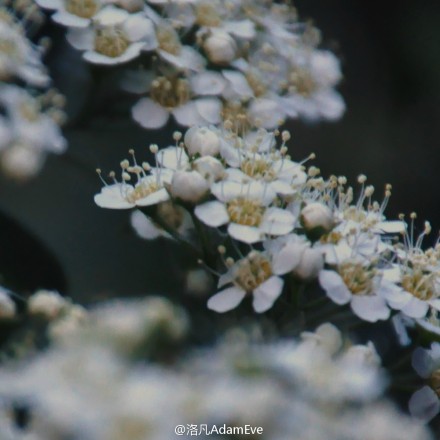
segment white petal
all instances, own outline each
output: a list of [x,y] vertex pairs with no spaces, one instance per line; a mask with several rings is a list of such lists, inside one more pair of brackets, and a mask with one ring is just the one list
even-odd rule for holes
[[393,309],[400,310],[411,300],[413,296],[408,292],[405,291],[399,287],[392,283],[389,283],[384,289],[382,285],[386,282],[383,279],[381,286],[382,295]]
[[201,99],[197,99],[195,102],[196,107],[199,114],[208,124],[218,124],[221,120],[221,114],[222,106],[221,101],[215,98],[205,98]]
[[90,28],[88,29],[69,29],[66,34],[66,38],[71,45],[75,48],[79,50],[92,50],[94,46],[94,31]]
[[208,308],[217,312],[222,313],[226,312],[233,309],[237,307],[243,299],[247,293],[244,290],[234,286],[219,292],[209,299],[207,305]]
[[326,292],[328,297],[337,304],[340,305],[346,304],[351,300],[352,295],[342,279],[339,274],[333,271],[326,270],[322,270],[319,274],[319,281],[321,286]]
[[239,241],[244,242],[250,244],[256,243],[263,240],[263,236],[261,231],[259,228],[250,226],[242,225],[235,223],[230,223],[228,227],[228,234],[233,238]]
[[320,92],[314,96],[314,98],[321,114],[325,118],[331,120],[337,120],[342,116],[345,111],[345,103],[341,96],[338,93],[331,89]]
[[133,119],[140,124],[143,128],[153,129],[160,128],[165,125],[169,117],[169,113],[162,107],[149,98],[142,98],[133,106],[131,110]]
[[89,51],[85,52],[83,56],[85,60],[95,64],[108,65],[113,65],[125,63],[139,56],[143,47],[144,43],[140,42],[130,44],[123,54],[117,57],[109,57],[105,55],[99,53],[95,51]]
[[240,38],[247,39],[252,39],[256,36],[255,26],[252,21],[248,19],[237,21],[224,22],[223,27],[227,32],[236,36]]
[[64,6],[62,0],[35,0],[35,1],[40,7],[48,9],[59,9]]
[[413,352],[412,359],[412,366],[419,376],[426,379],[429,378],[435,368],[435,366],[428,350],[419,347]]
[[220,73],[211,71],[205,71],[194,75],[190,79],[191,87],[194,93],[198,95],[216,95],[220,94],[223,90],[226,84],[225,80]]
[[103,208],[116,209],[128,209],[134,207],[134,203],[130,203],[124,198],[122,194],[126,191],[127,188],[121,184],[116,184],[112,185],[109,185],[103,188],[100,193],[95,195],[94,200],[97,205]]
[[146,240],[153,240],[164,235],[163,231],[156,226],[151,219],[140,211],[136,210],[131,213],[130,221],[131,225],[135,231],[138,236]]
[[304,250],[307,246],[306,244],[303,245],[299,243],[288,243],[282,247],[280,251],[275,254],[272,260],[272,268],[273,272],[277,275],[283,275],[291,271],[300,263],[302,255]]
[[226,207],[221,203],[217,201],[210,201],[196,207],[194,212],[198,219],[207,225],[213,227],[218,227],[225,224],[229,222],[229,216],[227,212]]
[[387,305],[384,299],[378,296],[374,295],[353,295],[351,302],[351,307],[353,311],[357,316],[366,321],[371,322],[375,322],[379,320],[384,320],[388,319],[390,314],[390,310]]
[[172,114],[176,120],[180,125],[189,127],[195,125],[204,125],[206,122],[203,117],[199,113],[197,107],[194,101],[190,101],[185,104],[172,110]]
[[123,9],[115,7],[111,5],[105,7],[94,16],[94,20],[100,25],[105,26],[112,26],[122,24],[129,17],[129,13]]
[[242,73],[230,70],[223,70],[222,73],[226,79],[230,82],[230,86],[236,94],[237,94],[241,97],[246,98],[251,98],[254,94],[245,77]]
[[412,318],[419,319],[425,317],[427,313],[429,308],[428,303],[419,299],[413,296],[408,303],[401,309],[402,313]]
[[267,234],[272,235],[283,235],[287,234],[292,231],[296,220],[292,213],[283,209],[277,208],[269,208],[265,212],[260,229]]
[[286,116],[285,112],[281,108],[276,101],[271,99],[265,98],[260,98],[252,101],[248,109],[248,115],[251,122],[255,125],[270,129],[278,127],[284,120]]
[[282,278],[276,276],[272,276],[267,280],[256,288],[253,292],[253,306],[254,310],[258,313],[262,313],[270,309],[276,300],[280,295],[282,293],[284,282]]
[[390,233],[395,234],[405,232],[406,228],[406,226],[404,222],[398,220],[396,221],[389,221],[379,222],[376,226],[375,228],[385,233]]
[[434,391],[428,386],[424,386],[424,387],[414,393],[411,397],[409,401],[409,411],[412,416],[422,420],[423,421],[428,422],[437,415],[440,409],[440,404],[439,399]]
[[64,26],[74,28],[86,28],[90,23],[90,19],[80,17],[69,13],[63,10],[59,10],[54,14],[52,16],[53,21]]
[[138,200],[136,201],[136,205],[139,206],[149,206],[162,202],[169,200],[169,195],[166,189],[162,188],[163,189],[158,190],[146,197]]
[[124,24],[124,31],[130,41],[137,41],[141,40],[147,44],[142,48],[145,50],[152,50],[158,47],[158,43],[156,37],[154,26],[151,20],[139,14],[134,14],[128,18]]

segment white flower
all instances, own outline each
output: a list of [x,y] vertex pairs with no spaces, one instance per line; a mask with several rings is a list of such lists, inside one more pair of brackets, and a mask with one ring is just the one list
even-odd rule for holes
[[[40,152],[45,151],[56,153],[63,153],[66,147],[66,142],[62,135],[58,125],[50,115],[45,113],[41,106],[39,97],[34,97],[24,89],[15,86],[3,85],[0,89],[0,104],[4,105],[9,121],[9,133],[12,143],[23,144]],[[44,94],[41,98],[45,98]]]
[[81,28],[86,28],[91,24],[92,20],[100,10],[104,2],[100,0],[36,0],[36,2],[40,7],[57,11],[52,16],[53,21],[68,27]]
[[195,171],[176,171],[173,176],[171,183],[170,190],[171,195],[175,198],[180,199],[183,201],[195,204],[201,201],[209,192],[209,184],[199,172]]
[[409,410],[412,415],[426,422],[427,422],[437,415],[440,410],[440,401],[437,393],[439,382],[440,360],[440,344],[434,341],[428,350],[419,347],[414,352],[412,358],[412,366],[421,377],[430,381],[430,386],[424,386],[412,395],[409,402]]
[[215,156],[219,153],[220,147],[220,140],[218,134],[214,131],[206,127],[202,127],[194,126],[187,130],[185,134],[184,141],[189,154],[192,156],[198,154],[201,156]]
[[[213,89],[209,87],[209,82],[204,84],[203,74],[197,74],[190,80],[176,76],[167,77],[165,76],[159,76],[153,79],[146,87],[150,97],[142,98],[133,106],[132,111],[133,119],[145,128],[152,129],[159,128],[166,124],[171,114],[181,126],[187,126],[213,124],[218,124],[221,120],[221,103],[219,99],[214,96],[222,89]],[[202,78],[202,83],[198,82],[198,78]],[[203,95],[195,98],[194,95]],[[212,93],[213,96],[207,96]]]
[[339,305],[350,304],[351,308],[355,315],[364,320],[370,322],[374,322],[388,319],[390,315],[390,310],[385,299],[390,292],[399,289],[394,284],[383,278],[372,269],[362,263],[355,260],[350,260],[337,265],[337,271],[329,270],[322,270],[319,274],[319,280],[321,287],[325,290],[328,297],[334,302]]
[[[155,205],[170,199],[169,195],[164,185],[171,182],[173,171],[161,168],[153,169],[147,164],[143,167],[137,165],[133,151],[129,151],[133,156],[134,163],[132,167],[127,159],[121,162],[122,176],[122,182],[118,182],[115,178],[115,173],[111,171],[110,176],[115,182],[112,184],[108,184],[101,178],[105,184],[99,193],[95,195],[94,200],[97,205],[103,208],[116,209],[129,209],[136,206],[143,207]],[[157,146],[153,145],[149,148],[155,152],[157,164],[158,162]],[[131,179],[131,174],[134,175],[137,181],[134,185],[128,183]],[[151,171],[151,174],[147,174],[145,170]],[[98,170],[100,177],[102,171]]]
[[202,222],[212,227],[217,227],[228,224],[228,232],[231,237],[247,243],[255,243],[262,240],[265,235],[284,235],[289,233],[293,228],[296,218],[289,212],[280,208],[270,207],[276,195],[269,186],[259,182],[253,182],[246,184],[229,181],[222,181],[212,185],[211,191],[218,201],[210,201],[196,207],[195,214]]
[[25,28],[21,23],[4,9],[2,9],[2,16],[0,16],[0,80],[10,80],[17,77],[31,85],[39,87],[47,85],[50,80],[47,74],[41,59],[42,49],[33,45],[25,36]]
[[155,47],[156,43],[154,27],[152,21],[140,13],[136,14],[130,14],[126,11],[112,6],[107,6],[100,11],[94,19],[94,25],[88,28],[70,29],[67,34],[67,39],[76,49],[85,51],[83,55],[84,59],[94,64],[113,65],[127,62],[139,56],[142,50]]
[[180,38],[177,32],[170,21],[162,17],[147,5],[143,10],[155,25],[155,44],[145,48],[145,50],[155,50],[161,59],[169,64],[176,69],[182,71],[202,71],[206,63],[205,59],[197,50],[190,46],[182,45]]
[[142,207],[154,205],[169,200],[169,195],[162,182],[156,176],[148,176],[140,179],[135,186],[123,182],[109,185],[103,187],[100,193],[95,195],[94,200],[97,205],[103,208],[116,209],[129,209],[137,206]]
[[253,308],[258,313],[262,313],[270,309],[276,300],[282,293],[284,282],[280,276],[286,273],[285,267],[279,264],[273,262],[268,254],[255,251],[252,251],[244,258],[236,262],[225,274],[220,277],[218,287],[220,288],[232,282],[233,286],[220,291],[210,298],[207,304],[209,309],[222,313],[226,312],[233,309],[239,305],[246,295],[252,294],[253,298]]
[[59,293],[54,291],[40,290],[35,293],[29,298],[28,303],[28,312],[32,315],[41,315],[49,319],[53,319],[59,316],[69,303]]

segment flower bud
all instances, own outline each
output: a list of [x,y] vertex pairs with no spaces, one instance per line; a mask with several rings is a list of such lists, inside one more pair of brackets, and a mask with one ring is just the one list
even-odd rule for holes
[[322,270],[324,265],[324,259],[322,254],[319,250],[311,248],[306,248],[302,253],[300,261],[298,265],[294,268],[293,272],[294,276],[304,281],[308,281],[313,279],[317,277],[320,270]]
[[219,152],[220,144],[220,140],[217,134],[213,131],[205,127],[199,127],[195,126],[186,131],[184,141],[190,156],[193,156],[197,154],[201,156],[216,156]]
[[319,236],[326,233],[331,231],[335,225],[335,223],[332,211],[325,205],[319,202],[315,202],[309,204],[302,209],[300,216],[301,223],[306,230],[306,231],[314,234]]
[[176,171],[173,176],[170,189],[171,195],[175,198],[180,199],[186,202],[197,203],[209,192],[209,183],[196,171]]
[[226,32],[217,30],[209,35],[204,42],[203,47],[206,53],[209,60],[214,63],[219,64],[227,64],[234,60],[236,56],[237,50],[237,46],[233,38]]
[[61,312],[65,307],[68,303],[60,294],[54,291],[40,290],[30,297],[28,303],[28,310],[31,315],[41,315],[49,319],[53,319],[59,316]]
[[199,173],[211,184],[217,181],[222,179],[224,175],[224,168],[221,162],[217,159],[209,156],[205,156],[196,160],[193,164],[194,169]]
[[349,347],[343,357],[345,361],[358,364],[363,365],[370,367],[380,367],[381,363],[381,360],[372,342],[369,342],[365,345],[356,345]]

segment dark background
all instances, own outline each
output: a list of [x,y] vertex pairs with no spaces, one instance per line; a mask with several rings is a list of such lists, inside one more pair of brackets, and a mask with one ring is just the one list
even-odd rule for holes
[[[102,210],[93,204],[93,195],[102,187],[94,171],[97,166],[107,171],[117,167],[129,148],[135,148],[141,161],[146,158],[148,144],[155,142],[167,147],[173,128],[169,125],[167,133],[142,131],[125,117],[107,114],[108,100],[117,101],[119,96],[105,96],[106,80],[100,72],[83,65],[78,54],[66,45],[61,29],[49,23],[43,30],[53,38],[53,47],[48,60],[56,85],[68,98],[71,121],[65,131],[69,144],[68,153],[61,157],[50,157],[40,175],[30,182],[19,184],[0,178],[0,210],[12,220],[0,224],[0,261],[5,283],[15,285],[23,291],[45,286],[57,288],[78,300],[88,302],[109,295],[131,295],[149,292],[163,293],[179,291],[182,280],[175,277],[179,260],[176,247],[164,241],[145,242],[135,238],[128,225],[128,212]],[[312,19],[323,32],[323,46],[334,50],[341,59],[345,78],[340,88],[349,109],[340,123],[309,125],[296,121],[288,124],[292,133],[291,152],[294,159],[302,159],[314,150],[318,157],[316,162],[324,176],[343,173],[352,181],[363,172],[377,188],[377,197],[381,197],[385,183],[393,183],[393,196],[387,212],[389,217],[413,211],[418,212],[420,229],[425,219],[430,219],[433,226],[432,243],[440,227],[439,187],[440,143],[440,2],[436,0],[369,2],[361,0],[298,0],[296,4],[302,19]],[[83,102],[92,103],[84,108]]]

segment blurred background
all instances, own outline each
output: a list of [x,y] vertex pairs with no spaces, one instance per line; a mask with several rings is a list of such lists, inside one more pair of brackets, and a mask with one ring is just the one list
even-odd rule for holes
[[[148,132],[140,129],[128,118],[128,109],[120,95],[107,93],[111,82],[117,80],[117,71],[109,77],[101,70],[91,70],[65,42],[62,30],[48,22],[41,32],[51,36],[54,43],[47,59],[56,85],[67,96],[70,121],[65,130],[69,145],[68,153],[60,157],[50,157],[40,175],[27,183],[17,183],[0,178],[0,262],[4,283],[24,292],[41,287],[55,288],[79,301],[90,302],[105,296],[137,295],[149,292],[178,294],[183,280],[178,276],[179,254],[174,244],[161,240],[148,243],[135,237],[129,226],[129,212],[101,210],[93,203],[93,196],[102,186],[94,170],[99,167],[106,171],[116,169],[129,148],[134,148],[141,160],[147,157],[148,145],[155,142],[164,147],[170,143],[173,125],[162,131]],[[385,183],[393,183],[393,196],[387,212],[389,217],[414,211],[418,213],[420,230],[425,219],[429,219],[433,225],[432,243],[440,229],[440,198],[437,193],[440,177],[440,4],[439,0],[370,2],[358,0],[296,0],[301,19],[312,19],[323,32],[323,46],[335,51],[341,59],[345,78],[340,88],[349,109],[340,122],[309,125],[297,121],[287,124],[292,133],[291,152],[294,159],[303,159],[312,151],[317,154],[316,164],[324,175],[344,174],[352,181],[361,173],[366,173],[380,200]],[[109,102],[119,104],[119,114],[107,112]]]

